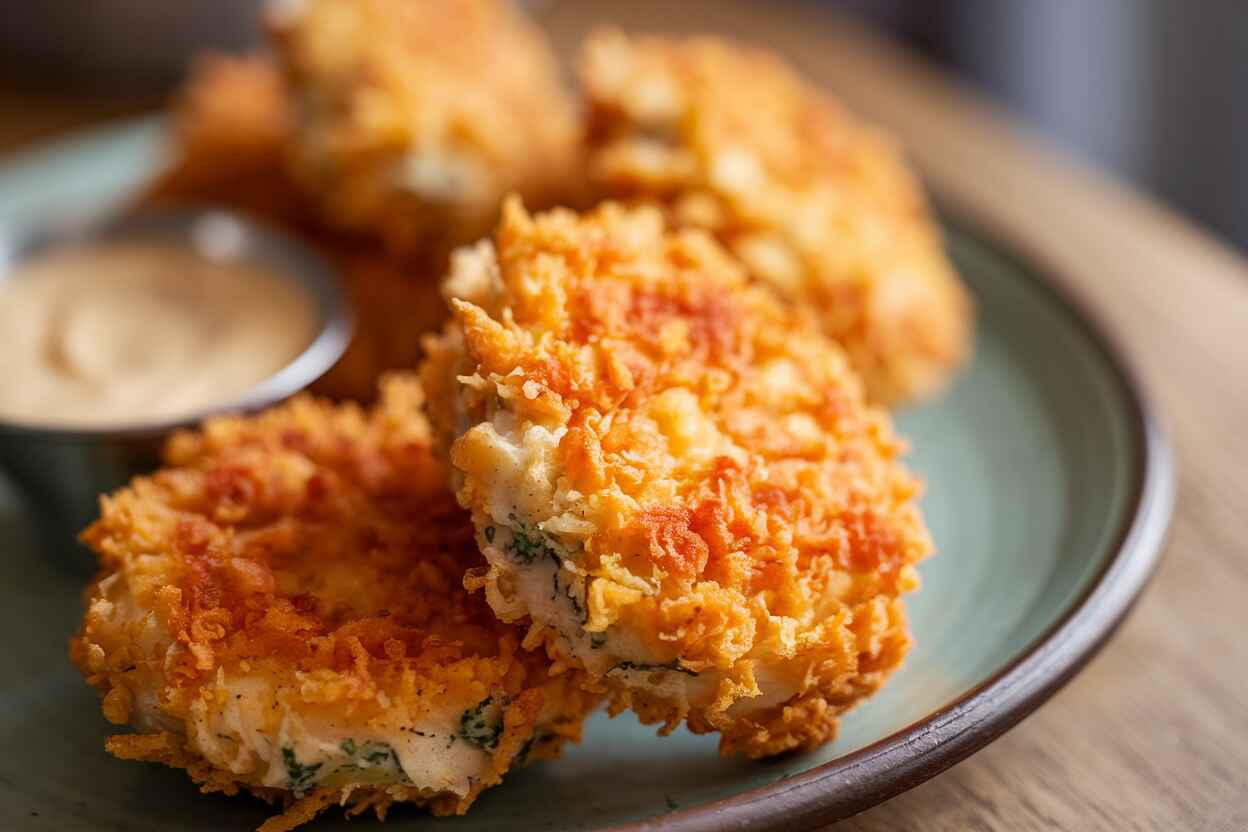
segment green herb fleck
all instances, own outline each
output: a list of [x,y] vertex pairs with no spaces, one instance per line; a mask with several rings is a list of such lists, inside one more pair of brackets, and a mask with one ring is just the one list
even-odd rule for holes
[[496,532],[495,526],[487,526],[484,530],[484,535],[488,543],[493,543]]
[[514,559],[523,564],[531,564],[535,559],[544,554],[559,562],[559,558],[553,548],[549,546],[540,532],[528,529],[513,512],[508,518],[513,525],[512,534],[512,541],[503,548],[511,554]]
[[625,660],[612,667],[607,673],[618,670],[624,671],[651,672],[662,672],[673,671],[696,677],[698,673],[682,666],[677,659],[665,664],[655,664],[637,663]]
[[474,707],[466,710],[461,717],[460,726],[460,734],[464,740],[483,749],[492,750],[496,747],[501,736],[503,726],[501,717],[494,721],[490,721],[487,712],[492,702],[492,697],[487,697]]
[[317,773],[322,767],[321,763],[306,765],[300,764],[292,748],[287,746],[282,748],[282,753],[288,776],[288,787],[299,797],[303,796],[315,780]]
[[590,633],[590,642],[591,648],[596,650],[602,648],[605,644],[607,640],[607,637],[605,633]]
[[368,743],[361,751],[361,759],[373,766],[388,765],[401,770],[397,755],[388,743]]
[[528,533],[517,530],[513,532],[512,542],[505,548],[516,560],[524,564],[530,564],[539,556],[549,551],[539,537],[535,536],[530,537]]
[[574,612],[583,624],[588,623],[588,614],[575,592],[575,584],[569,583],[562,588],[559,577],[563,564],[556,559],[558,565],[552,575],[552,583],[553,589],[551,600],[556,600],[562,589],[562,594],[567,598]]
[[338,765],[334,771],[356,771],[381,768],[398,775],[400,782],[411,783],[396,753],[388,743],[368,741],[361,744],[350,738],[340,742],[340,749],[349,758],[347,762]]

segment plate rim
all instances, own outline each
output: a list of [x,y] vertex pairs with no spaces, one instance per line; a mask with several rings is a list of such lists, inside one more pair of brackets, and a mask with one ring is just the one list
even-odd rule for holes
[[[984,681],[913,723],[866,746],[804,772],[718,800],[629,823],[599,827],[597,832],[649,832],[660,829],[681,832],[714,832],[730,826],[743,832],[781,828],[795,832],[847,818],[921,784],[988,745],[1038,708],[1070,680],[1096,655],[1120,626],[1148,584],[1163,557],[1175,500],[1176,472],[1171,440],[1145,383],[1110,328],[1076,287],[1028,247],[971,210],[936,199],[941,218],[1016,268],[1023,277],[1047,295],[1099,351],[1125,398],[1136,475],[1130,486],[1129,508],[1107,548],[1111,550],[1086,588],[1061,612],[1060,617]],[[139,140],[151,131],[163,129],[164,115],[148,113],[112,119],[5,153],[0,160],[0,180],[18,171],[57,162],[57,157],[82,153],[98,142]]]
[[989,248],[1053,301],[1100,353],[1123,394],[1128,413],[1131,449],[1136,474],[1130,485],[1129,507],[1107,547],[1110,551],[1087,586],[1051,624],[987,679],[917,721],[868,745],[809,770],[718,800],[633,822],[599,827],[598,832],[651,832],[658,829],[680,832],[716,832],[725,828],[748,832],[778,829],[799,832],[851,817],[921,784],[987,746],[1027,717],[1070,681],[1108,642],[1144,592],[1164,556],[1176,496],[1176,471],[1170,434],[1141,375],[1093,304],[1041,258],[1027,255],[1028,247],[1004,242],[1010,236],[967,210],[935,198],[940,218],[960,233]]

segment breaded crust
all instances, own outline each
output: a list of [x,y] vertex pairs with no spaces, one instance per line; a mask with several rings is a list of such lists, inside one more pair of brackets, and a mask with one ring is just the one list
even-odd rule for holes
[[749,267],[751,275],[791,302],[817,309],[824,330],[844,347],[873,401],[893,405],[925,396],[943,387],[970,351],[972,305],[948,261],[919,185],[891,138],[861,122],[771,54],[714,38],[628,37],[616,31],[602,31],[588,39],[579,65],[589,115],[588,146],[590,177],[598,197],[659,201],[675,223],[710,230]]
[[459,253],[446,286],[456,312],[444,335],[430,341],[422,371],[437,435],[454,466],[460,503],[471,509],[488,567],[471,572],[467,585],[482,589],[502,620],[530,620],[526,645],[543,644],[559,663],[582,668],[611,691],[613,709],[633,708],[644,721],[722,733],[721,750],[758,756],[817,746],[834,736],[837,715],[876,689],[901,660],[909,643],[901,595],[918,585],[914,564],[932,549],[916,503],[921,484],[897,462],[903,448],[885,412],[869,407],[842,351],[806,316],[747,279],[744,269],[705,232],[666,229],[662,211],[608,204],[584,216],[557,210],[533,219],[513,200],[493,241]]
[[238,56],[205,53],[194,60],[187,79],[172,102],[170,161],[146,190],[144,201],[192,201],[227,205],[285,226],[300,226],[310,219],[305,201],[284,171],[284,161],[294,125],[294,113],[283,79],[270,59],[260,56]]
[[446,489],[446,469],[432,458],[419,387],[411,378],[390,380],[381,404],[371,412],[303,397],[253,418],[215,418],[199,432],[177,435],[167,447],[167,467],[102,500],[102,516],[82,537],[100,557],[101,571],[87,593],[89,605],[82,631],[72,642],[71,657],[101,694],[106,718],[136,730],[107,741],[115,756],[183,767],[205,792],[247,790],[286,808],[265,830],[289,829],[335,802],[353,814],[405,801],[426,805],[436,814],[463,813],[481,791],[525,758],[554,756],[565,740],[578,738],[582,719],[595,703],[576,674],[552,675],[546,658],[520,649],[521,633],[497,620],[482,599],[462,589],[464,569],[481,562],[468,519]]
[[487,233],[496,220],[502,197],[513,190],[542,205],[564,200],[577,172],[580,130],[573,98],[563,87],[553,54],[542,33],[505,0],[308,0],[294,14],[273,16],[271,32],[299,109],[289,170],[331,225],[383,238],[392,249],[402,253],[469,242]]
[[293,122],[291,97],[276,66],[267,58],[208,55],[196,61],[174,107],[172,162],[139,199],[145,205],[186,203],[216,205],[243,212],[301,240],[329,259],[339,272],[356,313],[357,329],[342,359],[312,386],[317,394],[369,401],[375,395],[377,379],[385,371],[415,367],[421,356],[420,337],[440,326],[447,315],[436,286],[445,266],[438,257],[395,257],[375,241],[328,230],[315,208],[286,172]]
[[437,290],[451,247],[484,236],[496,221],[503,194],[514,189],[539,206],[575,199],[580,192],[580,130],[571,96],[562,88],[551,52],[539,31],[503,0],[363,0],[310,0],[300,15],[272,21],[277,57],[204,56],[197,61],[174,106],[172,162],[141,199],[147,203],[188,202],[224,205],[256,216],[316,248],[338,267],[357,312],[357,331],[341,361],[313,386],[316,393],[338,398],[371,399],[382,372],[413,368],[421,358],[420,336],[441,326],[447,314]]

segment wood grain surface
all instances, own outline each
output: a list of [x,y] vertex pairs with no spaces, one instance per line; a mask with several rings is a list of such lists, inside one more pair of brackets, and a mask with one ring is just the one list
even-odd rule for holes
[[[1248,830],[1248,266],[1234,254],[1164,208],[1049,148],[979,98],[878,36],[807,6],[718,0],[582,2],[547,5],[546,20],[560,44],[571,44],[591,24],[606,17],[630,28],[725,32],[773,46],[862,112],[897,132],[941,201],[1047,267],[1100,313],[1152,390],[1176,445],[1180,475],[1178,504],[1166,557],[1151,587],[1119,633],[1085,671],[1037,713],[988,748],[927,783],[838,826],[848,830]],[[0,93],[0,148],[100,117],[100,104]]]

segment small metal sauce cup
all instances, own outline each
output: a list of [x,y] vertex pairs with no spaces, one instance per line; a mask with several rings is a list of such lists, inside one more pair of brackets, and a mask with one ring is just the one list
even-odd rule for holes
[[296,281],[315,300],[320,318],[318,335],[293,361],[236,399],[175,418],[97,427],[61,427],[0,419],[0,466],[13,475],[48,523],[74,536],[97,516],[99,496],[158,466],[163,442],[175,429],[191,427],[215,413],[252,411],[277,402],[306,387],[330,369],[344,352],[353,330],[353,314],[334,270],[322,257],[287,236],[228,211],[192,207],[170,210],[153,210],[118,216],[97,223],[46,227],[26,232],[0,232],[0,282],[22,261],[55,248],[114,241],[152,241],[181,243],[215,260],[237,259],[269,266]]

